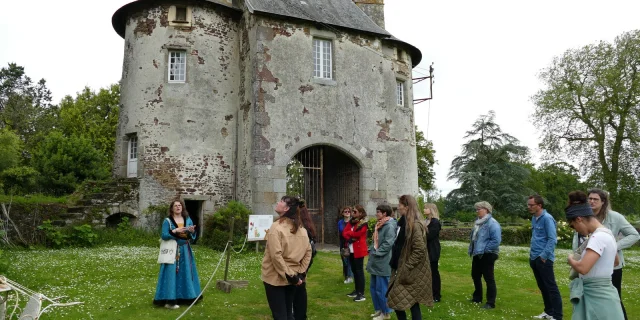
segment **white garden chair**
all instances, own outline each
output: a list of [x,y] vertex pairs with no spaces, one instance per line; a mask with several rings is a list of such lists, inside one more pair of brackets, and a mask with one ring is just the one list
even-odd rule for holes
[[[0,320],[11,320],[19,309],[20,297],[22,296],[28,299],[26,305],[21,310],[21,312],[17,319],[22,320],[38,320],[43,313],[50,307],[70,306],[84,303],[82,302],[76,302],[62,303],[58,301],[65,297],[50,298],[40,293],[31,290],[3,276],[0,276],[0,293],[4,293],[4,297],[0,296]],[[10,294],[15,295],[15,303],[11,312],[7,318],[8,310],[6,304]],[[44,302],[48,305],[42,308]]]

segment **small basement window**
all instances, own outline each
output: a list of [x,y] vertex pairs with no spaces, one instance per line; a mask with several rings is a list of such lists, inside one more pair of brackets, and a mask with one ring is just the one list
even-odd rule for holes
[[168,15],[169,25],[176,27],[190,27],[192,19],[192,8],[188,6],[174,6],[169,7]]

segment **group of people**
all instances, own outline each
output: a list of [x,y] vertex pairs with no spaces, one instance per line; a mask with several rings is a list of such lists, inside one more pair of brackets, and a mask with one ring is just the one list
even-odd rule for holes
[[347,295],[356,302],[365,301],[364,257],[369,256],[365,269],[370,275],[369,291],[374,307],[373,319],[390,319],[390,314],[395,311],[398,319],[406,319],[406,312],[410,311],[413,319],[421,319],[420,304],[431,306],[440,300],[440,277],[437,265],[440,253],[439,235],[440,227],[437,206],[428,203],[424,210],[425,218],[420,213],[415,198],[410,195],[404,195],[399,198],[398,211],[399,217],[395,220],[392,208],[385,204],[377,206],[375,215],[376,219],[371,244],[367,244],[368,227],[365,210],[360,204],[353,207],[344,207],[340,209],[341,217],[337,224],[342,258],[344,283],[354,283],[355,289]]
[[[354,283],[354,290],[346,295],[358,302],[365,301],[364,258],[368,256],[366,269],[370,276],[369,291],[375,312],[371,314],[374,320],[389,319],[393,311],[399,320],[407,319],[407,310],[413,319],[421,319],[420,304],[430,306],[441,300],[441,281],[438,265],[441,251],[439,237],[441,228],[438,209],[434,204],[426,203],[421,215],[416,200],[412,195],[404,195],[399,198],[397,219],[390,205],[382,204],[376,207],[376,219],[371,243],[367,243],[368,226],[366,210],[361,205],[340,208],[341,219],[337,222],[341,249],[344,283]],[[628,319],[621,297],[622,270],[624,265],[623,249],[629,248],[640,239],[638,232],[620,213],[613,211],[607,193],[599,188],[586,191],[571,191],[565,212],[566,220],[575,231],[573,242],[573,253],[566,259],[571,268],[570,298],[573,308],[573,319]],[[268,303],[274,319],[307,319],[306,279],[315,254],[316,229],[303,200],[287,195],[274,206],[278,217],[266,234],[266,244],[261,273]],[[195,237],[195,227],[185,210],[183,201],[175,200],[171,204],[162,228],[162,240],[177,240],[176,262],[172,264],[161,264],[154,303],[173,309],[201,298],[199,280],[190,243]],[[533,318],[562,320],[563,316],[562,298],[555,279],[554,268],[557,228],[555,218],[545,210],[543,197],[533,194],[528,198],[527,207],[532,216],[531,225],[532,232],[529,263],[543,299],[544,311]],[[495,309],[497,292],[494,270],[501,242],[501,225],[492,215],[493,208],[487,201],[475,203],[477,218],[470,233],[468,253],[472,259],[471,272],[474,288],[470,303],[483,303],[483,278],[486,285],[485,303],[482,308]]]

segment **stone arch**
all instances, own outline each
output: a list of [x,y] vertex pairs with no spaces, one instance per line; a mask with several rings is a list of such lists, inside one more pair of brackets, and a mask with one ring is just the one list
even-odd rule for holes
[[341,138],[337,138],[330,136],[314,136],[310,137],[306,137],[298,138],[285,146],[285,152],[276,154],[275,165],[278,166],[286,166],[293,157],[301,151],[311,146],[320,145],[330,146],[339,150],[351,157],[358,165],[361,169],[370,170],[372,166],[373,150],[354,144],[347,143]]
[[129,219],[129,223],[130,225],[134,225],[135,221],[136,221],[137,217],[129,213],[123,212],[117,212],[119,213],[112,214],[105,218],[105,226],[109,228],[115,228],[122,222],[123,222],[125,217]]
[[307,201],[307,205],[314,221],[320,242],[337,244],[339,240],[337,236],[337,224],[339,208],[346,205],[350,206],[364,202],[360,189],[363,172],[367,170],[364,166],[368,164],[365,152],[360,153],[360,157],[353,156],[358,154],[352,146],[337,146],[324,141],[320,143],[310,143],[303,147],[295,148],[288,163],[292,165],[287,170],[287,194],[300,195]]

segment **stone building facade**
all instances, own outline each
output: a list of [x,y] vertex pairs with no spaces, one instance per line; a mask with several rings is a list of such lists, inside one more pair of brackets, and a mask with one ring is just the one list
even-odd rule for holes
[[113,176],[138,178],[139,182],[139,212],[151,205],[165,203],[178,195],[187,201],[187,209],[193,214],[197,224],[202,225],[202,217],[231,200],[237,200],[249,205],[255,214],[273,214],[274,203],[287,192],[287,166],[294,162],[303,167],[305,197],[326,242],[335,242],[335,223],[339,206],[362,204],[371,215],[380,202],[397,203],[398,195],[418,193],[411,69],[422,59],[418,49],[394,37],[384,29],[383,0],[138,0],[122,7],[113,16],[114,30],[125,39],[121,92],[121,108]]

